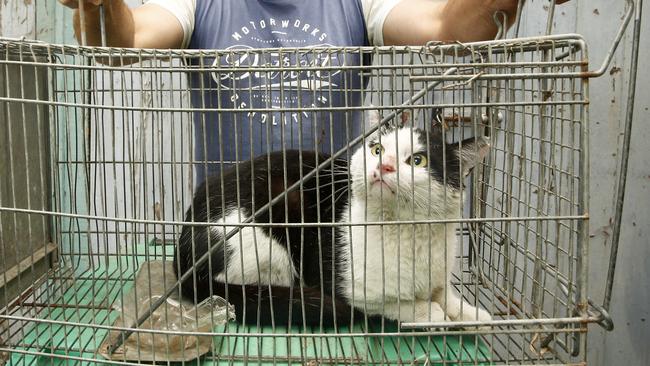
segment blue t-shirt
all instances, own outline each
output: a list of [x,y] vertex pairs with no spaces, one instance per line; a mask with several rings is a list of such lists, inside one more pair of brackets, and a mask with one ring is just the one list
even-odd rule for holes
[[[332,111],[327,108],[362,105],[360,89],[365,85],[359,70],[313,70],[309,66],[326,67],[368,64],[358,52],[332,52],[254,51],[249,53],[241,51],[264,48],[331,46],[366,46],[368,41],[360,0],[197,0],[194,27],[188,48],[233,50],[219,56],[208,52],[204,58],[192,58],[190,66],[211,67],[216,71],[190,72],[191,98],[194,107],[220,109],[215,112],[195,111],[195,151],[197,184],[203,181],[205,177],[218,171],[220,162],[228,163],[246,159],[283,148],[317,150],[330,154],[346,146],[347,141],[358,135],[360,129],[359,114],[344,110]],[[305,66],[303,70],[257,72],[249,70],[233,71],[233,67],[277,67],[281,65],[292,67]],[[268,109],[274,112],[250,109]]]

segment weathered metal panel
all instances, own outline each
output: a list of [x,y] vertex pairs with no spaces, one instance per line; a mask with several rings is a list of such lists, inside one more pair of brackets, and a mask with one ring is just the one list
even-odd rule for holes
[[[650,19],[646,16],[642,24],[641,40],[634,123],[631,146],[626,198],[623,217],[617,270],[611,307],[615,328],[612,332],[605,332],[599,328],[590,333],[589,348],[589,360],[596,365],[650,365],[650,349],[647,345],[650,338],[650,287],[647,283],[650,273],[650,165],[649,154],[650,124],[646,123],[650,104],[650,76],[646,69],[646,61],[650,55],[647,45],[650,38]],[[602,298],[611,243],[610,236],[614,212],[615,186],[618,179],[618,162],[622,141],[628,84],[632,32],[630,28],[610,71],[591,84],[591,188],[591,258],[590,279],[592,296],[599,302]],[[620,19],[621,2],[598,0],[582,6],[580,30],[585,35],[591,47],[591,57],[593,61],[601,60],[608,43],[603,39],[610,39],[613,30],[612,21]]]
[[[630,156],[629,172],[620,248],[611,312],[616,328],[610,333],[594,325],[588,340],[588,360],[591,365],[650,365],[650,350],[647,346],[647,341],[650,337],[650,289],[645,280],[650,277],[650,198],[650,160],[646,158],[650,152],[647,142],[650,137],[650,125],[646,121],[650,104],[650,75],[644,70],[644,62],[650,55],[647,45],[650,38],[650,24],[647,15],[642,23],[640,63],[637,85],[634,128]],[[612,62],[612,66],[604,76],[590,81],[590,147],[591,165],[590,186],[590,266],[589,270],[590,294],[597,304],[601,302],[608,268],[616,186],[626,104],[632,34],[631,25]],[[598,68],[610,46],[624,13],[624,1],[591,0],[583,2],[575,1],[556,8],[554,26],[557,31],[576,32],[584,36],[589,47],[590,69]],[[543,1],[527,3],[537,8],[537,12],[528,12],[522,23],[523,34],[535,35],[535,30],[544,25],[548,3]]]
[[32,39],[36,38],[36,22],[35,17],[37,12],[35,10],[35,2],[27,0],[5,0],[0,2],[0,36],[19,38],[23,37]]
[[[0,164],[0,205],[35,210],[50,210],[51,174],[49,160],[49,130],[48,108],[44,105],[33,106],[20,103],[0,102]],[[30,215],[18,213],[2,212],[0,216],[0,273],[0,308],[17,296],[50,268],[51,262],[51,255],[56,247],[52,243],[49,218],[42,215]],[[13,98],[36,99],[47,99],[47,84],[48,77],[46,69],[27,65],[5,64],[0,66],[0,96]],[[18,58],[0,51],[0,60],[18,60]],[[23,61],[35,61],[31,57],[24,55]]]

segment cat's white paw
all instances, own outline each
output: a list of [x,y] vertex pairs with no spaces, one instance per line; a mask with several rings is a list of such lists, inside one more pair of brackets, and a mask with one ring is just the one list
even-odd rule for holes
[[441,322],[450,320],[440,305],[437,302],[421,301],[416,304],[416,314],[415,322]]
[[479,321],[485,322],[489,322],[493,320],[493,319],[490,313],[484,309],[478,308],[478,312],[477,319]]
[[[485,310],[480,308],[470,307],[466,307],[460,315],[456,320],[463,321],[472,321],[489,322],[493,319],[491,315]],[[489,326],[479,326],[478,329],[489,329]]]

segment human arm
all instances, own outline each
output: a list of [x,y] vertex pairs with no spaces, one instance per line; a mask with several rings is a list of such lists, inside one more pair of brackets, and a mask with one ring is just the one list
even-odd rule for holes
[[[383,27],[383,44],[388,45],[420,45],[432,40],[470,42],[494,39],[497,32],[497,26],[493,19],[493,14],[497,11],[505,12],[511,25],[515,19],[518,4],[519,0],[452,0],[442,1],[420,0],[402,0],[393,7],[386,17]],[[564,3],[570,0],[556,0],[557,5]]]
[[[107,46],[118,47],[153,48],[167,49],[172,48],[180,48],[183,41],[184,32],[176,17],[167,10],[154,4],[147,4],[131,9],[121,0],[104,1],[105,26]],[[84,17],[86,40],[88,46],[101,46],[100,14],[99,5],[103,0],[83,0],[84,4]],[[81,43],[81,21],[78,6],[79,0],[59,0],[62,4],[75,10],[73,23],[77,40]]]

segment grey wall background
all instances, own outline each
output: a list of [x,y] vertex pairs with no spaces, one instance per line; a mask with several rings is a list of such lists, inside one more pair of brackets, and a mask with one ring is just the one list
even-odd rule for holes
[[[650,107],[650,73],[647,68],[650,55],[650,21],[646,4],[646,15],[642,23],[640,62],[637,78],[636,103],[627,190],[616,279],[611,312],[616,327],[613,332],[605,332],[596,325],[590,329],[588,359],[590,365],[650,365],[650,248],[650,125],[647,121]],[[591,120],[590,148],[591,152],[590,249],[590,294],[597,303],[601,303],[610,251],[615,194],[629,78],[632,33],[630,28],[612,62],[612,67],[603,77],[590,80],[591,102],[590,110]],[[575,0],[556,8],[553,33],[573,32],[583,34],[589,47],[591,69],[597,68],[601,63],[624,13],[624,0]],[[1,0],[0,5],[0,37],[23,37],[57,43],[74,43],[71,33],[71,12],[51,0]],[[521,35],[536,35],[544,32],[548,11],[548,0],[528,0],[522,23]],[[131,4],[140,3],[135,0]]]

